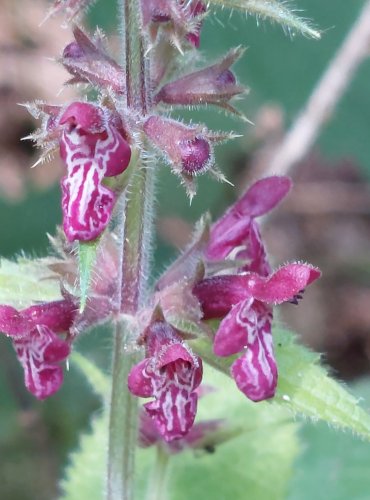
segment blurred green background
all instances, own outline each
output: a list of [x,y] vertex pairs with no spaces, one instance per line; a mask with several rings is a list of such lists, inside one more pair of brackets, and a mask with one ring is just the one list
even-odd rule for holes
[[[251,88],[249,95],[238,105],[251,120],[255,121],[261,108],[272,103],[280,107],[285,116],[285,128],[292,122],[343,39],[364,3],[360,0],[323,2],[319,0],[296,0],[296,5],[324,31],[321,42],[286,36],[280,27],[261,22],[258,27],[255,18],[219,11],[216,17],[207,19],[203,29],[201,47],[205,53],[204,61],[216,59],[230,48],[241,44],[249,48],[235,68],[239,79]],[[6,500],[54,499],[56,479],[67,457],[67,451],[76,445],[79,432],[86,427],[92,413],[99,405],[83,379],[72,367],[60,392],[45,403],[35,402],[23,388],[21,371],[9,344],[4,337],[0,350],[0,498]],[[305,446],[297,465],[289,499],[353,499],[357,500],[369,498],[370,480],[367,472],[370,456],[369,446],[321,426],[304,424],[301,431]],[[37,256],[46,255],[48,244],[46,232],[52,233],[61,220],[58,186],[53,182],[46,188],[32,181],[33,172],[25,174],[22,169],[20,175],[27,175],[23,194],[15,199],[7,196],[6,184],[2,186],[3,195],[0,199],[0,255],[7,257],[23,252]],[[336,163],[346,158],[355,165],[359,184],[365,185],[370,177],[370,63],[366,62],[361,68],[330,121],[321,134],[317,145],[327,164],[325,168],[334,169]],[[161,167],[157,187],[159,220],[165,220],[168,216],[192,223],[207,209],[216,217],[235,197],[234,188],[218,183],[206,176],[199,180],[199,193],[190,207],[184,192],[166,167]],[[252,127],[213,110],[192,112],[193,121],[206,122],[210,128],[234,131],[244,136],[216,151],[217,163],[240,190],[239,181],[248,177],[248,161],[258,144]],[[110,332],[99,329],[80,340],[80,349],[105,366],[109,364]],[[90,12],[89,22],[92,27],[98,24],[113,34],[113,41],[117,43],[114,0],[100,0]],[[173,243],[182,235],[173,235],[166,224],[157,242],[155,276],[174,255]],[[31,35],[24,31],[22,45],[30,50],[27,57],[33,57],[34,72],[38,63],[32,49]],[[355,389],[364,397],[370,395],[368,379],[364,379]],[[365,341],[361,348],[365,356],[362,372],[354,375],[368,375],[369,365]],[[334,242],[331,251],[322,257],[324,263],[333,260],[338,249]],[[369,214],[366,206],[361,214],[364,228],[369,229]],[[17,126],[25,133],[24,124],[31,122],[24,112]],[[40,45],[43,57],[55,56],[47,45]],[[54,34],[46,24],[41,29],[46,39]],[[17,95],[14,103],[39,96]],[[33,151],[25,152],[25,163],[31,164]],[[282,260],[291,258],[289,249],[282,250]],[[361,275],[367,262],[361,268],[349,272]],[[7,46],[1,38],[1,50],[7,50]],[[189,112],[173,115],[189,117]],[[9,1],[3,8],[13,9]],[[16,32],[17,37],[22,29],[21,23]],[[327,324],[322,321],[323,335]],[[37,5],[42,13],[42,1]],[[41,20],[34,17],[35,26]],[[7,69],[0,66],[0,74]],[[310,258],[306,254],[296,258]],[[363,330],[368,333],[367,322]],[[365,268],[368,277],[370,267]]]

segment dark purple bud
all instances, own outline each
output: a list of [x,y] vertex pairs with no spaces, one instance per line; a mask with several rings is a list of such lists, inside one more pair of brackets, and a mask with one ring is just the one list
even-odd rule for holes
[[189,127],[175,120],[165,119],[158,116],[150,116],[144,124],[144,131],[157,148],[166,154],[172,165],[176,171],[192,176],[204,172],[211,166],[212,160],[212,152],[210,143],[205,131],[200,127]]
[[184,172],[190,175],[196,175],[202,172],[206,168],[211,158],[211,150],[209,142],[203,138],[196,137],[192,140],[180,143],[180,147],[183,159],[182,160],[182,165]]
[[63,51],[63,58],[71,58],[76,59],[81,58],[84,56],[84,52],[81,47],[76,43],[78,42],[71,42],[71,43],[67,45]]
[[236,79],[233,73],[229,70],[224,70],[223,72],[219,74],[216,78],[217,83],[221,85],[235,85],[236,83]]

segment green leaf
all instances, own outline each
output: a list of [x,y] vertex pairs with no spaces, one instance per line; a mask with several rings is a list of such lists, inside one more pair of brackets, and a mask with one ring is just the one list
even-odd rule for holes
[[[329,499],[342,500],[354,499],[359,500],[365,500],[369,499],[370,483],[370,478],[368,466],[370,462],[370,447],[367,442],[353,438],[348,434],[339,434],[322,424],[314,425],[307,423],[302,428],[301,436],[304,441],[303,452],[296,463],[296,472],[293,477],[290,490],[289,499],[311,500],[313,497],[317,500],[325,500]],[[360,384],[356,384],[359,394],[365,395],[365,402],[368,407],[370,400],[370,381],[367,377]]]
[[104,479],[106,471],[106,453],[108,441],[108,420],[107,415],[103,414],[93,419],[90,433],[82,435],[78,450],[72,453],[68,464],[65,470],[65,475],[60,484],[63,493],[60,499],[67,500],[79,500],[83,499],[96,500],[101,500],[104,496]]
[[359,406],[358,401],[343,385],[329,376],[327,369],[319,364],[319,356],[313,353],[306,348],[296,343],[293,333],[278,328],[275,332],[275,348],[280,374],[277,395],[275,400],[292,410],[315,420],[320,419],[334,426],[345,430],[349,430],[369,440],[370,436],[370,416],[364,409]]
[[223,7],[240,10],[248,14],[254,15],[262,19],[266,19],[281,25],[286,30],[293,33],[300,33],[303,35],[316,39],[320,39],[321,35],[319,31],[313,27],[309,21],[296,15],[294,9],[290,9],[286,6],[286,2],[280,2],[276,0],[209,0],[214,4]]
[[[329,376],[326,369],[319,364],[319,355],[313,353],[303,346],[296,343],[294,333],[279,328],[274,330],[274,340],[275,350],[279,372],[279,378],[277,392],[273,402],[288,409],[294,413],[316,420],[322,420],[343,430],[349,430],[360,436],[370,440],[370,415],[359,406],[357,399],[350,394],[341,384]],[[193,350],[211,365],[225,373],[229,374],[229,369],[235,357],[225,358],[218,358],[213,355],[211,342],[207,339],[190,341]]]
[[[244,429],[237,436],[216,447],[213,453],[202,450],[189,450],[170,457],[167,474],[167,483],[161,494],[151,497],[166,500],[210,499],[215,500],[231,499],[236,500],[279,500],[285,499],[291,475],[292,464],[300,450],[296,433],[298,426],[292,422],[288,412],[277,406],[272,410],[269,404],[256,405],[247,400],[236,390],[232,381],[228,377],[205,366],[204,379],[205,383],[218,389],[199,400],[197,421],[213,418],[222,419],[230,426],[237,425]],[[153,476],[149,469],[155,470],[156,454],[151,450],[140,450],[138,456],[138,470],[137,498],[147,498],[146,492],[152,491],[152,485],[147,480]]]
[[61,299],[59,281],[59,277],[47,267],[47,260],[38,259],[34,260],[24,257],[20,257],[15,261],[8,260],[3,257],[0,261],[0,303],[10,305],[17,308],[24,308],[36,302],[46,302]]
[[80,299],[80,314],[84,311],[87,302],[90,285],[91,283],[93,267],[96,261],[97,252],[100,241],[100,238],[92,241],[78,243],[79,271]]
[[84,356],[78,352],[74,351],[70,357],[71,362],[77,366],[79,370],[83,373],[93,390],[102,400],[106,400],[109,395],[110,391],[110,383],[109,378],[106,374],[101,371],[99,367],[89,360]]
[[[217,446],[213,454],[202,450],[188,451],[169,457],[169,481],[163,494],[157,498],[172,500],[211,498],[217,500],[228,498],[235,500],[245,500],[247,491],[249,500],[283,500],[286,496],[287,489],[291,476],[292,464],[298,453],[297,425],[290,421],[289,412],[277,406],[271,412],[271,406],[266,404],[256,405],[245,399],[242,394],[235,390],[230,379],[206,366],[205,373],[205,382],[218,389],[199,400],[198,420],[211,419],[225,419],[228,427],[239,426],[241,430],[226,442]],[[108,431],[108,417],[103,414],[94,418],[90,433],[82,436],[78,450],[73,452],[65,472],[65,477],[61,482],[64,500],[75,500],[85,498],[92,500],[99,500],[103,497]],[[151,478],[156,459],[155,448],[138,450],[136,479],[137,483],[136,499],[146,498],[147,492],[152,490]],[[89,378],[94,379],[95,375],[82,357],[76,356],[75,361]],[[270,479],[266,482],[266,470]]]
[[[86,498],[90,500],[100,500],[104,497],[103,493],[104,489],[104,479],[106,470],[106,454],[108,439],[108,417],[107,406],[105,406],[103,412],[93,418],[90,432],[82,435],[78,449],[71,454],[69,462],[65,470],[64,477],[60,484],[63,491],[62,499],[69,500],[78,500]],[[77,352],[73,352],[71,356],[71,362],[76,365],[86,378],[95,393],[105,402],[110,390],[109,377],[98,367],[84,356]]]

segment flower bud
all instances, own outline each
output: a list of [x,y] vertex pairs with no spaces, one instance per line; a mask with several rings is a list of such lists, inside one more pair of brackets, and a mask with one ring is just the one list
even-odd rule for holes
[[64,50],[61,61],[65,68],[74,77],[66,83],[89,83],[103,89],[109,88],[113,89],[116,93],[121,94],[124,92],[124,81],[125,81],[123,69],[106,53],[103,47],[101,34],[98,31],[94,40],[90,40],[76,25],[73,30],[75,41],[67,45]]
[[246,89],[236,84],[236,78],[229,68],[243,53],[243,49],[238,48],[232,50],[229,54],[218,63],[187,75],[164,86],[155,97],[155,102],[161,102],[173,105],[195,105],[210,104],[217,105],[235,112],[234,108],[228,103],[231,98],[244,92]]
[[[199,48],[200,44],[200,35],[203,22],[200,20],[196,21],[192,29],[187,33],[186,38],[189,42],[192,45],[196,48]],[[198,0],[195,0],[190,3],[189,8],[189,16],[195,20],[206,13],[207,9],[206,5],[202,1]]]
[[149,138],[167,157],[170,161],[175,171],[191,176],[205,172],[212,165],[212,151],[209,139],[207,138],[206,131],[200,127],[188,127],[181,123],[174,120],[162,118],[158,116],[150,116],[144,124],[144,130]]
[[198,48],[200,43],[200,33],[202,25],[202,18],[207,9],[205,4],[200,0],[141,0],[143,24],[148,31],[153,42],[157,40],[158,31],[162,28],[162,33],[181,51],[182,44],[185,40],[194,47]]

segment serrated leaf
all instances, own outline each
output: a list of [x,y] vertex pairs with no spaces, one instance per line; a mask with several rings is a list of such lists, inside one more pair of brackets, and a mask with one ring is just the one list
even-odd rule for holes
[[0,303],[10,305],[17,308],[24,308],[36,302],[47,302],[62,299],[59,284],[59,277],[49,269],[46,262],[41,259],[32,260],[25,257],[21,257],[14,261],[9,260],[2,258],[0,261]]
[[[272,412],[269,404],[256,405],[247,400],[234,387],[230,379],[210,368],[205,366],[204,381],[217,389],[199,400],[197,421],[213,418],[225,419],[228,424],[243,426],[244,432],[216,447],[212,454],[202,450],[190,450],[170,457],[167,474],[167,484],[156,498],[167,500],[209,499],[216,500],[232,499],[237,500],[285,500],[292,469],[292,464],[299,450],[299,446],[296,432],[298,426],[290,420],[289,412],[276,406]],[[139,465],[137,491],[137,498],[148,498],[145,493],[152,491],[147,479],[152,476],[150,469],[154,469],[156,457],[152,450],[140,450],[138,456]]]
[[78,242],[79,273],[80,299],[80,314],[84,311],[87,301],[93,272],[93,268],[96,261],[97,254],[98,248],[100,242],[100,238],[92,241],[82,242]]
[[[274,330],[274,340],[275,350],[279,372],[279,378],[277,392],[273,402],[287,408],[296,414],[316,420],[322,420],[342,430],[349,430],[360,436],[370,440],[370,415],[359,406],[357,399],[350,394],[341,384],[329,376],[326,369],[319,364],[319,356],[313,353],[303,346],[296,343],[294,334],[286,330],[278,328]],[[235,357],[220,358],[213,355],[211,342],[205,338],[189,342],[194,351],[206,361],[216,368],[227,374]]]
[[81,437],[78,450],[72,453],[68,464],[65,470],[65,475],[60,484],[62,491],[61,499],[66,500],[79,500],[83,499],[96,500],[101,500],[104,496],[104,479],[106,471],[106,451],[108,443],[108,419],[107,415],[103,414],[94,418],[91,427],[91,431]]
[[[303,452],[297,461],[296,472],[293,477],[288,498],[292,500],[298,498],[302,500],[325,500],[329,499],[342,500],[352,499],[365,500],[369,499],[370,483],[370,477],[368,467],[370,460],[370,447],[367,442],[353,438],[347,434],[338,434],[333,430],[329,430],[322,424],[314,425],[307,423],[301,428],[301,436],[304,441]],[[370,401],[370,379],[366,378],[350,387],[354,392],[364,397],[364,402],[368,408]]]
[[294,10],[287,7],[286,2],[282,2],[275,0],[210,0],[211,3],[219,6],[242,11],[248,14],[254,15],[258,18],[265,19],[281,25],[286,30],[293,33],[300,33],[305,36],[316,39],[320,39],[321,35],[319,31],[313,27],[309,21],[298,16],[294,12]]
[[[169,481],[163,494],[157,498],[172,500],[211,498],[215,500],[223,500],[228,497],[237,500],[245,500],[246,491],[250,500],[284,500],[291,475],[292,464],[299,450],[297,435],[297,424],[291,422],[285,409],[276,407],[272,413],[270,404],[255,405],[245,399],[239,392],[234,390],[232,380],[208,367],[205,370],[205,381],[218,389],[200,400],[198,415],[199,419],[225,419],[231,426],[235,423],[243,427],[244,432],[216,447],[214,453],[198,450],[185,452],[169,457]],[[108,431],[108,419],[106,415],[101,415],[93,420],[91,432],[82,436],[78,450],[73,452],[65,472],[65,477],[61,482],[63,500],[75,500],[85,498],[92,500],[99,500],[103,497]],[[148,491],[152,491],[151,477],[156,465],[156,457],[155,448],[138,449],[136,478],[137,482],[135,499],[147,498]],[[83,361],[81,365],[86,374],[90,373]],[[269,481],[265,481],[267,470]]]
[[329,375],[327,369],[319,364],[319,356],[313,353],[303,346],[296,343],[294,334],[283,329],[274,330],[275,351],[280,372],[277,394],[275,400],[293,411],[314,419],[321,419],[334,426],[345,430],[349,430],[365,438],[370,440],[370,416],[364,409],[359,406],[358,401],[344,386]]
[[[63,492],[62,499],[67,500],[79,500],[86,497],[90,500],[100,500],[104,497],[103,493],[105,485],[104,481],[106,470],[106,454],[108,439],[108,429],[109,419],[106,405],[104,411],[99,415],[93,418],[90,431],[81,436],[78,449],[71,453],[69,462],[65,470],[64,477],[61,482],[61,487]],[[105,402],[110,390],[109,377],[97,366],[81,354],[77,352],[73,352],[71,356],[71,362],[76,365],[86,378],[95,393]]]
[[71,362],[77,366],[79,370],[83,373],[93,390],[103,401],[106,400],[109,395],[110,391],[110,385],[109,378],[101,369],[88,359],[84,356],[78,352],[74,351],[70,357]]

